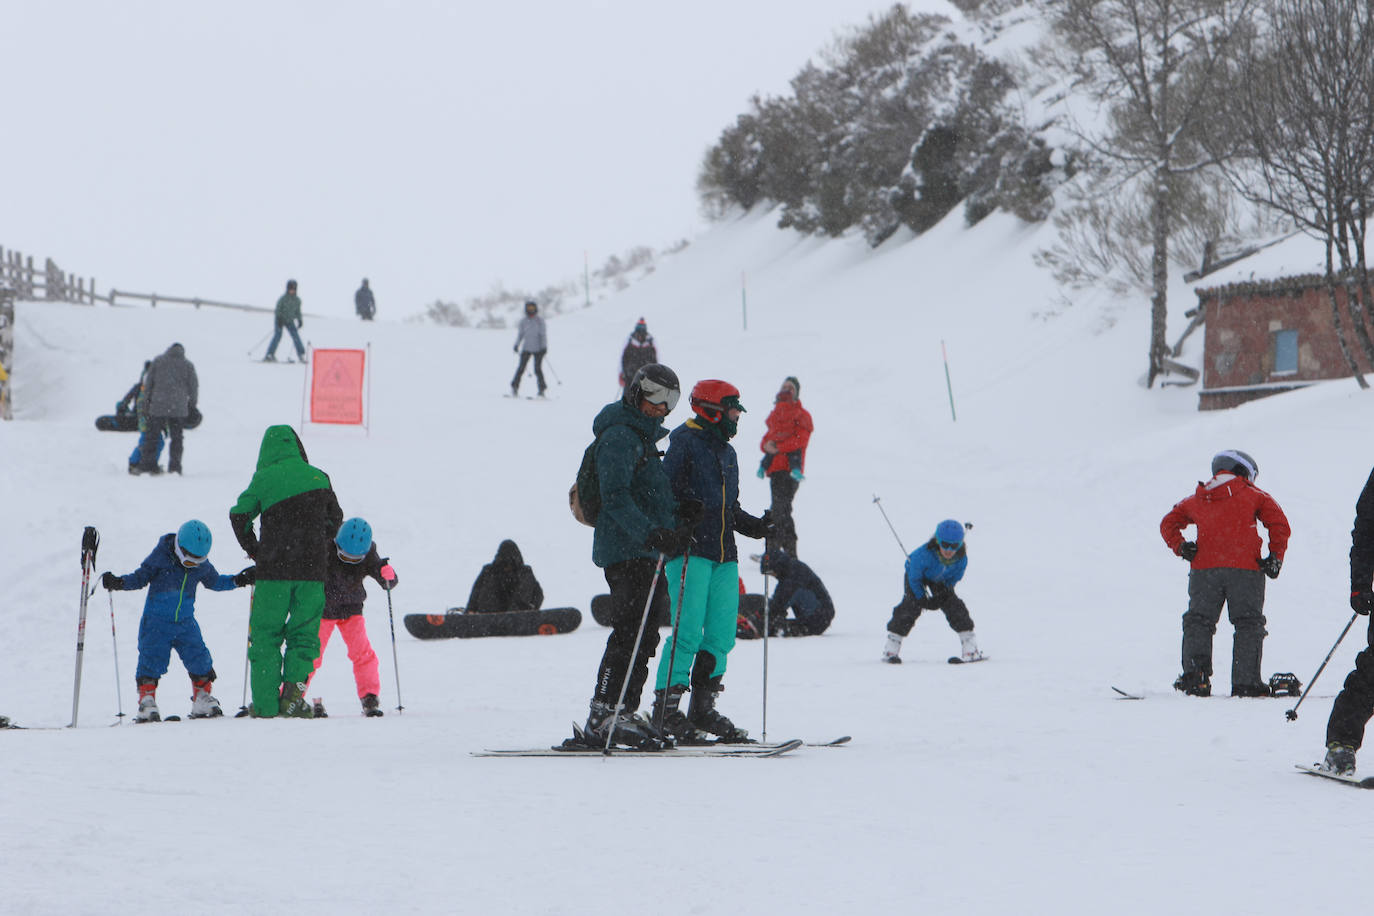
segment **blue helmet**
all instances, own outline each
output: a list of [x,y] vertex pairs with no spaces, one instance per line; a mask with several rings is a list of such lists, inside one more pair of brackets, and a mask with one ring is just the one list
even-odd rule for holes
[[946,519],[938,524],[934,536],[937,541],[944,544],[960,545],[964,542],[965,528],[961,522],[951,519]]
[[212,536],[208,527],[202,521],[194,519],[184,523],[178,530],[175,541],[175,547],[179,557],[184,564],[189,561],[194,565],[203,561],[208,555],[212,542]]
[[367,555],[373,544],[373,536],[371,527],[367,521],[361,518],[350,518],[342,524],[335,539],[336,546],[341,557],[352,562],[359,562]]

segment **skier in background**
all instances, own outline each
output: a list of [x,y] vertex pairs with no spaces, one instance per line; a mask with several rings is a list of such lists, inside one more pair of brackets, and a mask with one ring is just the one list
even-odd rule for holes
[[645,365],[659,362],[654,339],[648,332],[645,320],[642,316],[636,324],[623,349],[619,382],[622,388],[632,379],[638,370]]
[[968,561],[964,540],[965,526],[957,520],[947,519],[939,523],[931,539],[908,555],[905,566],[903,599],[895,608],[887,627],[887,640],[881,657],[885,663],[901,664],[900,652],[902,641],[909,633],[923,610],[937,609],[943,612],[949,625],[961,639],[961,660],[965,662],[977,661],[984,657],[978,648],[974,632],[974,624],[963,600],[955,594],[954,587],[964,576]]
[[306,354],[297,329],[303,327],[302,306],[301,301],[297,294],[297,282],[293,279],[287,281],[285,293],[276,302],[274,317],[274,331],[263,362],[276,362],[275,352],[282,336],[283,329],[289,332],[295,347],[298,359],[302,362],[306,362]]
[[369,321],[373,320],[376,311],[375,299],[367,278],[363,278],[360,287],[355,293],[355,310],[362,320]]
[[544,319],[537,314],[538,304],[531,300],[525,303],[525,316],[520,322],[513,351],[521,354],[517,370],[511,382],[512,396],[517,396],[520,382],[530,357],[534,358],[534,372],[538,386],[538,396],[543,397],[547,388],[542,371],[542,361],[547,351],[547,337]]
[[[179,343],[173,343],[164,353],[153,359],[145,377],[144,389],[147,417],[147,435],[151,443],[159,441],[165,430],[169,440],[169,456],[167,472],[181,474],[184,445],[183,432],[197,414],[198,379],[194,364],[185,358],[185,348]],[[156,473],[159,450],[140,448],[138,473]]]
[[489,613],[539,609],[543,602],[543,591],[530,566],[526,565],[518,547],[513,540],[506,539],[500,542],[493,561],[483,566],[474,583],[464,610],[468,613]]
[[[1374,617],[1371,617],[1367,638],[1368,647],[1357,654],[1354,668],[1348,675],[1333,704],[1326,729],[1327,753],[1321,767],[1336,774],[1349,775],[1356,771],[1356,753],[1362,744],[1366,726],[1374,711]],[[1369,616],[1374,608],[1374,473],[1371,473],[1357,500],[1350,555],[1351,608],[1358,614]]]
[[[1212,479],[1198,484],[1193,495],[1177,503],[1160,522],[1160,532],[1169,549],[1189,563],[1188,608],[1182,619],[1182,673],[1173,686],[1189,696],[1210,696],[1213,639],[1224,603],[1234,629],[1231,678],[1232,697],[1268,697],[1271,692],[1260,673],[1266,619],[1263,615],[1265,577],[1278,578],[1291,528],[1282,510],[1270,495],[1253,484],[1258,472],[1256,460],[1240,450],[1225,450],[1212,457]],[[1269,543],[1269,553],[1261,559],[1261,543],[1256,522],[1265,525]],[[1185,541],[1181,531],[1190,524],[1196,526],[1196,541]]]
[[203,718],[223,715],[219,702],[210,692],[217,675],[194,614],[197,584],[220,592],[252,584],[255,570],[250,566],[234,576],[221,575],[208,560],[212,537],[208,527],[200,520],[189,520],[174,533],[163,534],[152,552],[134,572],[119,576],[107,571],[100,578],[106,590],[136,590],[148,587],[138,637],[139,652],[136,679],[139,703],[134,722],[155,722],[161,719],[155,696],[159,680],[166,673],[172,649],[176,650],[191,679],[193,691],[190,718]]
[[[766,576],[777,577],[777,584],[768,602],[770,635],[791,636],[805,636],[820,635],[831,625],[835,612],[834,604],[822,581],[808,565],[790,555],[780,547],[766,552],[760,560],[760,570]],[[793,611],[793,618],[788,618],[788,610]]]
[[[328,567],[330,545],[344,519],[327,474],[310,465],[298,436],[289,425],[274,425],[264,431],[254,476],[229,513],[230,524],[242,548],[257,563],[257,581],[250,618],[251,716],[263,718],[279,715],[311,719],[313,710],[305,698],[305,688],[320,652],[319,628],[325,603],[324,582]],[[253,521],[260,516],[261,538],[253,531]]]
[[[325,603],[319,630],[320,648],[306,686],[322,664],[324,653],[335,628],[342,634],[352,666],[357,693],[365,717],[379,717],[383,715],[379,702],[380,683],[378,658],[369,640],[363,615],[363,605],[367,597],[363,579],[371,576],[384,590],[391,591],[398,583],[398,578],[388,559],[380,556],[374,543],[371,526],[363,518],[350,518],[341,525],[331,545],[324,584]],[[321,718],[327,715],[322,702],[316,701],[312,707],[312,717]]]
[[767,550],[780,547],[793,557],[797,556],[797,535],[792,513],[793,500],[804,475],[805,452],[813,429],[812,417],[799,400],[799,380],[794,376],[789,376],[783,382],[775,398],[775,404],[766,421],[767,428],[760,445],[764,455],[757,473],[760,478],[768,477],[772,497],[771,514],[777,533],[768,541]]

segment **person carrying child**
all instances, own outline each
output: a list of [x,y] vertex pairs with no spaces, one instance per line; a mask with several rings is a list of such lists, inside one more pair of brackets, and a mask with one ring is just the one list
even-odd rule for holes
[[[365,717],[379,717],[383,715],[379,702],[380,683],[378,658],[370,643],[363,618],[363,606],[366,596],[363,579],[370,576],[385,590],[390,591],[398,584],[398,578],[388,559],[379,556],[369,523],[361,518],[351,518],[343,522],[334,540],[324,581],[325,603],[319,630],[320,649],[306,685],[319,670],[329,641],[335,628],[342,634],[352,665],[357,692]],[[312,707],[313,717],[321,718],[327,715],[321,701],[316,700]]]
[[219,574],[208,558],[212,537],[204,522],[192,519],[183,524],[176,533],[163,534],[155,548],[134,572],[119,576],[108,571],[102,574],[101,583],[108,590],[136,590],[148,586],[138,639],[139,654],[136,676],[139,704],[134,721],[140,723],[161,721],[155,695],[161,676],[167,672],[171,650],[175,648],[190,677],[193,688],[191,718],[222,716],[219,701],[209,692],[216,677],[211,656],[194,615],[196,585],[201,584],[215,591],[225,591],[254,583],[255,568],[250,566],[233,576]]
[[795,376],[788,376],[775,397],[775,404],[766,421],[766,431],[760,446],[764,455],[757,473],[758,478],[768,478],[772,495],[771,516],[777,533],[767,540],[766,551],[781,548],[796,558],[797,536],[792,514],[792,502],[804,475],[805,452],[813,429],[812,417],[799,400],[799,381]]

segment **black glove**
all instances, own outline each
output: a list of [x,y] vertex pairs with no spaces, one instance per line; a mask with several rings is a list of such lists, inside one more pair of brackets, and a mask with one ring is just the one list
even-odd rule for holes
[[652,531],[646,538],[644,543],[645,547],[663,554],[667,558],[671,559],[687,553],[693,542],[692,530],[684,528],[678,529],[659,528]]
[[251,585],[255,583],[256,571],[255,566],[248,566],[232,577],[235,586],[240,587]]
[[1282,565],[1282,560],[1270,554],[1259,561],[1259,568],[1265,575],[1272,579],[1276,579],[1279,575]]
[[949,587],[940,583],[926,583],[930,595],[918,602],[924,609],[933,610],[940,608],[948,599],[952,591]]
[[704,503],[700,500],[692,498],[686,498],[679,501],[677,515],[683,526],[693,528],[700,522],[704,514]]
[[298,318],[297,323],[297,327],[298,329],[303,328],[303,318]]
[[1352,592],[1350,600],[1350,605],[1355,612],[1362,615],[1369,615],[1374,608],[1374,593],[1366,590]]
[[108,571],[101,575],[101,583],[104,588],[108,590],[124,590],[124,584],[122,578]]
[[519,349],[518,345],[513,345],[512,351],[518,353]]
[[1197,547],[1196,543],[1188,541],[1183,541],[1179,546],[1177,551],[1178,555],[1186,561],[1190,562],[1197,556]]
[[760,519],[763,530],[762,538],[771,539],[777,534],[777,524],[772,515],[771,509],[763,511]]

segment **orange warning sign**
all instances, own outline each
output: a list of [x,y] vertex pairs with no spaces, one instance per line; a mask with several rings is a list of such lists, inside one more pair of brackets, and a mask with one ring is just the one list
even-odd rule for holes
[[316,423],[361,424],[363,420],[363,387],[366,351],[353,349],[315,349],[311,355],[312,378],[311,387],[311,421]]

